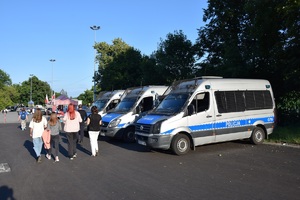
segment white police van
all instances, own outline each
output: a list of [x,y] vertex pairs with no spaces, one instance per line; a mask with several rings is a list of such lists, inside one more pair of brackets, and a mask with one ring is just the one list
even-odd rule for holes
[[98,110],[98,114],[99,114],[102,116],[108,112],[106,111],[108,111],[116,107],[117,105],[121,100],[125,91],[126,90],[116,90],[112,91],[104,91],[99,93],[98,98],[92,105],[93,106],[97,106]]
[[273,132],[275,117],[275,104],[272,89],[269,81],[265,80],[223,78],[221,77],[200,77],[192,79],[180,81],[174,85],[171,91],[157,107],[136,122],[136,138],[138,143],[152,148],[165,149],[171,149],[175,154],[180,155],[185,154],[191,149],[195,149],[196,146],[205,144],[236,140],[249,138],[255,144],[263,143],[264,139]]
[[140,86],[142,87],[130,88],[126,90],[126,95],[116,107],[111,111],[102,117],[102,124],[100,134],[109,137],[113,138],[122,139],[128,142],[135,142],[135,129],[134,122],[146,112],[153,109],[155,105],[157,105],[161,97],[165,95],[169,91],[167,86]]

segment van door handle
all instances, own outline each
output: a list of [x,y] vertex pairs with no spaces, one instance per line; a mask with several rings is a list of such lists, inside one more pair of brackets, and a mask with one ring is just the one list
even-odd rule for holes
[[211,115],[207,115],[206,118],[211,118],[212,116]]
[[221,117],[223,115],[219,114],[217,115],[215,116],[217,117]]

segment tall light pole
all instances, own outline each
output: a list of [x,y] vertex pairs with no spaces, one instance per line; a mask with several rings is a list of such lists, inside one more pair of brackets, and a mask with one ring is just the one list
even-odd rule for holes
[[30,73],[31,81],[30,94],[30,101],[32,104],[32,77],[35,75],[31,74]]
[[[96,74],[96,70],[95,65],[96,67],[96,48],[94,51],[94,88],[93,101],[97,100],[96,99],[96,80],[95,82]],[[100,29],[100,26],[98,26],[95,25],[90,27],[94,32],[94,46],[96,43],[96,31]]]
[[51,95],[50,93],[52,99],[54,91],[53,88],[53,63],[57,60],[53,59],[50,59],[50,61],[52,64],[52,76],[51,89]]

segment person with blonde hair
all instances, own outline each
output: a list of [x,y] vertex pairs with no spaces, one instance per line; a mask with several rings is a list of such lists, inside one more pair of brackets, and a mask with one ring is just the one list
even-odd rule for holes
[[101,115],[98,114],[98,110],[96,106],[92,106],[91,110],[91,114],[88,116],[87,120],[88,130],[90,141],[92,155],[90,156],[97,156],[98,154],[98,138],[100,130],[100,127],[102,123],[102,119]]
[[41,109],[38,108],[34,114],[32,120],[31,120],[29,125],[30,131],[30,136],[32,137],[33,143],[33,148],[36,154],[37,158],[37,162],[40,163],[41,161],[41,153],[43,144],[42,135],[44,131],[47,126],[47,122],[46,118],[42,115],[42,113]]
[[62,129],[60,121],[57,116],[57,114],[53,112],[54,113],[51,113],[48,123],[47,129],[50,131],[50,147],[48,150],[46,157],[49,159],[51,159],[52,147],[56,148],[55,149],[55,162],[58,162],[59,160],[58,153],[59,155],[59,148],[60,132]]
[[68,153],[70,160],[73,160],[77,155],[76,151],[77,137],[78,132],[80,128],[80,122],[82,122],[82,120],[81,116],[79,112],[75,110],[74,106],[71,102],[68,106],[67,112],[66,112],[64,116],[63,121],[65,123],[64,128],[64,132],[65,130],[68,141]]

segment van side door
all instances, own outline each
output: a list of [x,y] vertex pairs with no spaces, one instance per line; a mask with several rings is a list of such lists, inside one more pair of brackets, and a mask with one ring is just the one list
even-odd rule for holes
[[228,141],[232,140],[241,139],[245,137],[247,129],[244,125],[245,125],[245,112],[244,114],[245,108],[244,95],[243,91],[215,91],[214,94],[216,102],[216,119],[215,128],[216,138],[216,142]]

